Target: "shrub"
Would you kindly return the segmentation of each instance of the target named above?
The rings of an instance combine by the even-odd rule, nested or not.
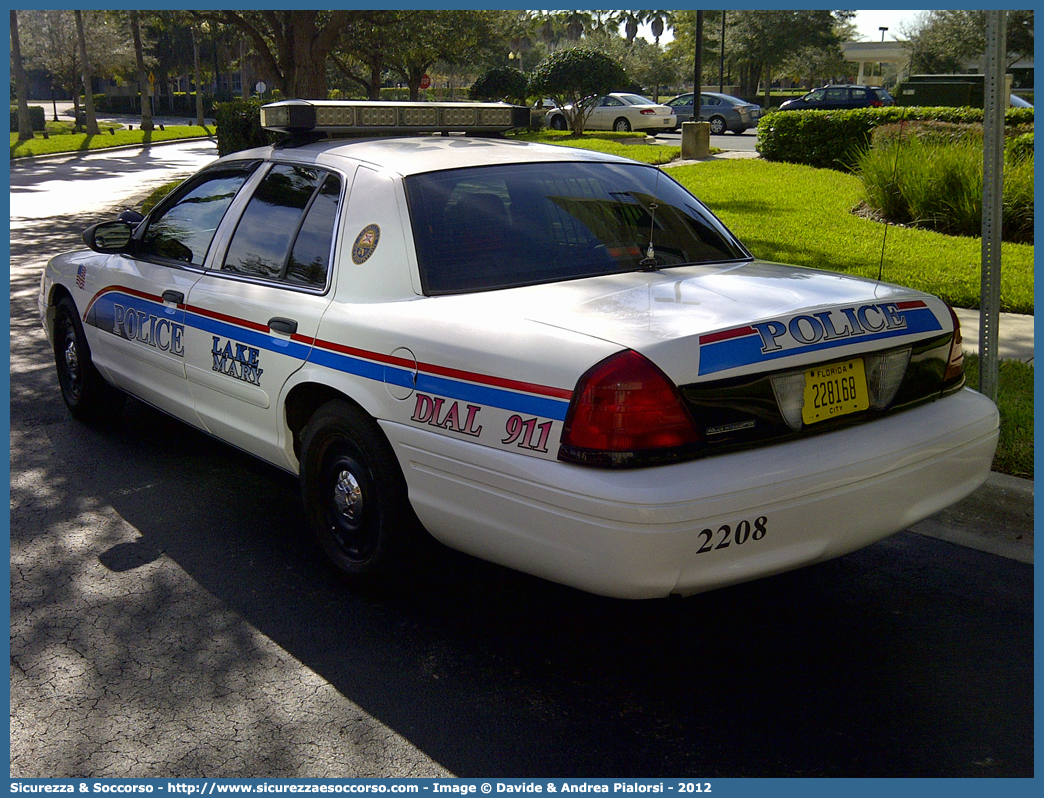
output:
[[[528,87],[528,81],[525,75],[519,70],[512,67],[496,67],[489,70],[476,79],[469,89],[469,99],[482,101],[503,99],[524,105]]]
[[[757,149],[765,159],[847,170],[853,168],[861,152],[871,145],[873,131],[882,125],[929,121],[965,125],[983,122],[983,110],[969,107],[909,107],[891,106],[884,108],[870,108],[841,111],[808,110],[773,112],[765,115],[758,124]],[[1009,108],[1006,112],[1006,125],[1012,127],[1033,124],[1033,109]]]
[[[864,186],[864,199],[868,207],[888,221],[925,228],[948,234],[978,236],[981,232],[983,178],[981,143],[972,137],[955,142],[926,141],[916,136],[866,150],[858,160],[856,171]],[[1033,162],[1009,160],[1005,168],[1003,238],[1014,242],[1029,243],[1033,241]]]
[[[41,131],[45,129],[45,118],[43,106],[28,106],[31,125],[34,131]],[[18,110],[16,105],[11,105],[11,127],[10,132],[18,133]]]
[[[256,99],[249,100],[236,100],[217,104],[216,109],[216,122],[218,138],[218,151],[221,157],[230,153],[274,143],[280,138],[279,134],[266,131],[260,127],[260,109],[262,102]]]
[[[627,84],[626,74],[621,66],[607,55],[587,48],[579,47],[554,51],[536,66],[530,76],[530,92],[535,95],[553,98],[565,113],[574,135],[581,136],[590,108],[584,109],[580,101],[587,97],[604,94],[619,89]]]

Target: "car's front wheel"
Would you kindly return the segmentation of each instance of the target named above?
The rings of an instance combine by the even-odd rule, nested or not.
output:
[[[710,133],[713,135],[721,135],[725,133],[726,129],[726,122],[724,118],[719,116],[714,116],[709,119],[710,127]]]
[[[567,129],[566,119],[561,115],[554,115],[551,119],[549,124],[552,130],[563,131]]]
[[[107,383],[93,364],[89,346],[73,300],[67,296],[57,302],[53,335],[53,345],[56,369],[63,400],[73,416],[81,420],[94,420],[119,410],[126,395]]]
[[[617,132],[630,132],[632,128],[629,122],[626,118],[620,118],[617,119],[614,123],[613,129]]]
[[[319,408],[304,427],[301,439],[301,485],[306,516],[327,558],[343,576],[355,581],[362,581],[387,572],[402,550],[416,522],[409,504],[405,480],[392,450],[375,422],[357,407],[344,400],[332,400]]]

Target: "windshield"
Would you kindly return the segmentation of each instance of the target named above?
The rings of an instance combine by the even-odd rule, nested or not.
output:
[[[416,175],[406,178],[406,190],[424,292],[428,295],[477,291],[655,268],[744,259],[751,257],[714,216],[678,183],[655,168],[636,164],[562,162],[473,168]]]
[[[620,94],[619,97],[634,105],[655,105],[656,103],[646,97],[634,94]]]

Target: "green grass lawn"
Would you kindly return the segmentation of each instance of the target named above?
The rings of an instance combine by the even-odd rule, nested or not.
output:
[[[82,133],[54,134],[45,140],[39,132],[34,139],[26,142],[18,142],[16,133],[11,133],[11,143],[10,158],[16,158],[61,153],[71,153],[129,145],[137,145],[204,136],[216,136],[216,128],[211,126],[179,125],[167,127],[162,131],[158,129],[148,132],[139,129],[131,130],[115,129],[111,134],[108,128],[104,129],[100,135],[92,136]]]
[[[1001,419],[999,442],[993,465],[993,470],[1020,477],[1034,478],[1034,366],[1013,360],[1002,360],[999,364],[999,378],[997,403]],[[965,359],[965,370],[968,385],[974,389],[978,387],[978,358],[974,355],[967,355]]]
[[[643,133],[598,133],[585,133],[581,139],[573,138],[570,132],[544,130],[534,133],[524,133],[511,137],[517,140],[554,144],[598,151],[654,165],[666,164],[680,156],[680,147],[665,145],[650,145],[645,142],[647,136]]]
[[[716,213],[758,258],[876,278],[882,263],[882,242],[884,246],[882,277],[886,281],[929,291],[957,307],[978,308],[981,276],[981,239],[953,236],[922,230],[879,224],[851,213],[863,196],[861,184],[855,176],[824,169],[750,159],[716,161],[674,168],[669,171]],[[1001,307],[1002,311],[1033,314],[1033,245],[1007,243],[1002,246]]]

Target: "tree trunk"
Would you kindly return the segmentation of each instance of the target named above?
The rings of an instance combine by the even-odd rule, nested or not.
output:
[[[93,94],[91,82],[90,65],[87,55],[84,27],[81,11],[75,9],[74,13],[76,24],[80,55],[80,59],[83,65],[82,80],[85,93],[86,131],[87,135],[99,135],[100,131],[96,118],[93,99]]]
[[[138,84],[141,107],[141,130],[146,131],[153,131],[153,125],[151,103],[151,85],[147,79],[144,60],[140,27],[140,12],[136,10],[130,11],[131,19],[132,35],[134,44],[138,79]]]
[[[376,101],[381,100],[380,92],[382,80],[382,74],[383,63],[381,59],[375,56],[369,65],[370,69],[370,82],[368,94],[368,99]]]
[[[18,141],[24,141],[33,139],[34,135],[28,109],[27,90],[26,78],[22,61],[17,21],[17,11],[10,9],[10,21],[12,56],[12,60],[16,90],[18,113]]]
[[[196,116],[196,126],[203,126],[204,121],[202,95],[200,90],[201,86],[200,84],[199,47],[198,37],[195,28],[192,28],[192,34],[194,65],[194,77]]]
[[[328,50],[319,54],[313,46],[314,29],[309,36],[309,30],[293,28],[292,31],[293,63],[291,79],[290,96],[295,98],[323,100],[327,99],[327,93],[325,69],[325,61]]]
[[[240,52],[239,65],[241,85],[241,96],[244,101],[250,99],[250,88],[247,70],[246,49],[246,38],[240,37]]]

